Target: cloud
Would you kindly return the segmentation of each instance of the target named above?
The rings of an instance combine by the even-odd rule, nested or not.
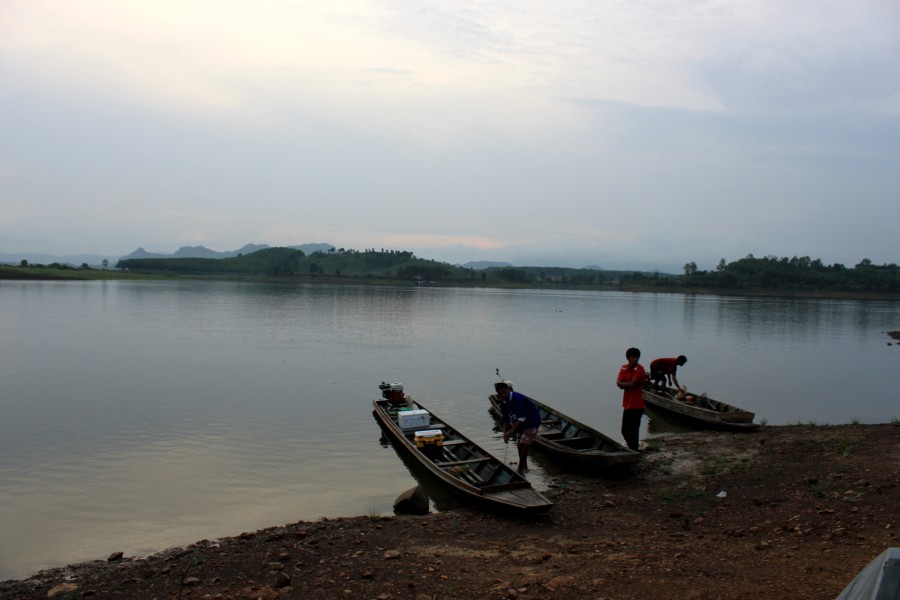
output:
[[[225,250],[252,242],[283,246],[319,240],[341,246],[521,256],[590,254],[589,262],[608,264],[607,257],[684,261],[793,251],[794,243],[807,254],[871,254],[874,261],[894,260],[887,236],[900,182],[895,174],[900,151],[900,71],[893,67],[900,52],[899,5],[881,0],[776,2],[564,0],[560,3],[382,0],[220,2],[8,0],[0,5],[0,108],[5,136],[0,141],[0,212],[22,215],[16,226],[31,240],[63,235],[81,251],[108,252],[98,245],[162,247],[198,243]]]

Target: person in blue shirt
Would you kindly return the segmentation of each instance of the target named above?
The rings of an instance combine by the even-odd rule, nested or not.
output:
[[[536,405],[527,397],[513,390],[511,381],[505,380],[495,384],[496,397],[501,410],[503,426],[503,437],[505,444],[515,435],[519,459],[517,470],[519,474],[524,475],[528,469],[527,456],[541,423],[541,417]]]

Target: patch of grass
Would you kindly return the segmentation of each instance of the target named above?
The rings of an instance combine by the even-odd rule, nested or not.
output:
[[[812,485],[812,491],[814,496],[818,498],[824,498],[828,495],[828,491],[825,485],[818,483]]]
[[[848,435],[844,435],[841,439],[838,445],[838,450],[842,457],[847,458],[851,455],[855,447],[855,441]]]
[[[669,488],[660,490],[659,489],[658,496],[662,501],[667,502],[682,501],[686,499],[702,497],[706,494],[705,490],[698,488]]]
[[[753,470],[751,474],[752,478],[755,482],[760,483],[766,480],[766,474],[762,470],[758,469]]]
[[[184,582],[192,568],[201,564],[204,562],[204,557],[200,555],[192,555],[189,560],[183,563],[182,564],[179,580],[179,587],[177,595],[177,599],[180,600],[185,587]]]
[[[646,444],[646,451],[651,452],[657,452],[661,449],[662,445],[662,441],[656,438],[653,438],[645,440]]]
[[[861,422],[858,418],[854,417],[853,417],[851,421],[851,424],[854,425],[860,425],[861,423]]]
[[[813,494],[817,498],[828,498],[839,499],[851,502],[859,500],[863,495],[860,493],[852,493],[848,495],[846,491],[850,490],[850,485],[844,477],[844,471],[838,469],[835,473],[831,473],[822,481],[817,477],[809,478],[810,488]]]
[[[768,420],[767,418],[763,418],[759,420],[761,426],[765,426],[768,425]]]
[[[704,461],[701,473],[706,476],[710,476],[719,474],[725,471],[728,466],[728,461],[723,456],[716,454],[706,455],[703,458]]]

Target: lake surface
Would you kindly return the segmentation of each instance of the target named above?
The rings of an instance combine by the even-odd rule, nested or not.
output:
[[[884,422],[900,417],[896,379],[900,350],[885,333],[900,328],[900,303],[567,291],[287,285],[222,282],[2,282],[0,295],[0,580],[26,577],[39,569],[106,557],[116,550],[131,556],[276,525],[325,517],[389,514],[395,497],[417,482],[384,438],[370,411],[381,381],[402,381],[408,393],[502,459],[515,456],[494,431],[486,406],[497,368],[522,391],[552,405],[618,439],[622,395],[613,382],[629,345],[641,348],[645,367],[657,356],[688,355],[678,379],[691,389],[751,410],[769,424]],[[529,476],[541,490],[556,473],[553,466],[534,459]],[[646,418],[643,435],[665,435],[658,421],[648,429]]]

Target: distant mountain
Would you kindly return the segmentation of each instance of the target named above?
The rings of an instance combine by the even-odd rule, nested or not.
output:
[[[477,270],[481,270],[490,268],[495,267],[509,267],[514,266],[510,263],[506,262],[484,261],[470,261],[460,266],[465,268]]]
[[[258,251],[270,248],[268,244],[248,244],[238,250],[220,252],[212,250],[203,246],[186,246],[179,248],[176,252],[169,254],[147,252],[144,248],[140,247],[129,255],[123,256],[120,260],[155,258],[200,258],[219,259],[251,254]],[[288,248],[302,251],[307,255],[317,252],[327,252],[335,248],[331,244],[323,243],[312,243],[292,246]]]
[[[102,266],[104,259],[111,266],[124,259],[171,258],[204,258],[219,259],[251,254],[257,251],[270,248],[267,244],[248,244],[237,250],[222,252],[215,251],[203,246],[184,246],[172,254],[149,252],[140,247],[127,256],[84,254],[60,256],[36,253],[8,253],[0,252],[0,263],[18,265],[23,260],[30,264],[42,264],[47,265],[55,263],[79,266],[86,264],[93,266]],[[318,251],[326,253],[335,248],[329,243],[311,243],[288,247],[297,250],[301,250],[308,255]]]
[[[47,265],[55,263],[72,265],[78,267],[83,264],[87,264],[91,266],[98,266],[102,265],[104,260],[108,260],[109,264],[112,265],[118,260],[117,256],[108,255],[86,254],[59,256],[36,253],[8,253],[0,252],[0,263],[6,264],[19,265],[24,260],[29,264],[43,264]]]

